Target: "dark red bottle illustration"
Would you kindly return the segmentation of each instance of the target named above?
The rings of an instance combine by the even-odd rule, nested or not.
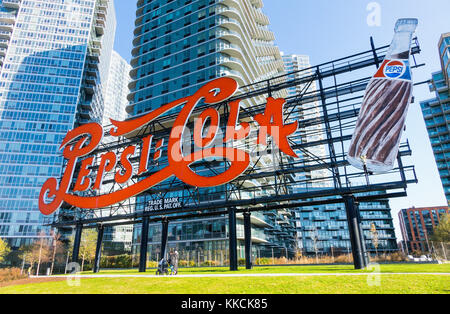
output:
[[[376,173],[387,172],[393,169],[398,153],[400,143],[412,97],[413,85],[409,60],[411,47],[412,37],[418,25],[418,19],[402,19],[397,22],[395,29],[395,36],[383,63],[368,85],[348,154],[348,162],[359,169]]]

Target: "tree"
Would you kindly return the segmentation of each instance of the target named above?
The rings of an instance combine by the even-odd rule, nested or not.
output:
[[[23,260],[22,267],[23,268],[27,262],[30,266],[30,270],[29,272],[33,270],[37,263],[37,267],[36,269],[38,273],[41,263],[49,262],[49,254],[50,250],[48,244],[42,239],[34,242],[33,244],[21,247],[19,250],[20,251],[19,256]]]
[[[318,245],[319,239],[318,231],[316,227],[314,227],[312,237],[313,243],[313,247],[315,252],[316,260],[316,264],[320,264],[319,263],[318,255],[319,251]]]
[[[94,260],[96,251],[97,236],[97,232],[92,229],[88,229],[83,232],[83,234],[80,243],[79,253],[82,259],[81,270],[82,272],[83,270],[85,261],[91,262]],[[73,252],[74,238],[72,235],[70,242],[70,248]]]
[[[48,243],[47,239],[45,239],[45,233],[41,232],[40,235],[40,240],[38,240],[33,244],[31,252],[31,261],[32,259],[31,265],[34,265],[34,263],[37,263],[36,274],[37,277],[39,275],[40,267],[42,263],[46,263],[50,261],[50,255],[51,249]]]
[[[439,225],[434,229],[434,233],[432,237],[432,240],[436,242],[449,243],[450,243],[450,214],[446,214],[441,217],[441,219]]]
[[[51,265],[51,269],[50,273],[53,274],[55,262],[60,261],[61,262],[64,258],[63,253],[64,255],[65,249],[64,243],[61,241],[62,235],[53,231],[51,232],[52,238],[52,252]]]
[[[4,241],[0,238],[0,263],[4,261],[5,257],[9,254],[11,250],[10,249],[6,242]]]
[[[32,266],[33,261],[32,260],[32,245],[26,245],[19,248],[19,250],[18,257],[22,260],[22,264],[21,273],[25,272],[24,271],[25,264],[28,263]]]
[[[372,223],[371,228],[371,232],[370,230],[372,237],[372,244],[373,244],[376,251],[376,255],[378,256],[379,239],[379,235],[377,230],[376,227],[375,223]]]

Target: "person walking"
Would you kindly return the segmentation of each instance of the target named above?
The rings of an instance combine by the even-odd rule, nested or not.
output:
[[[175,250],[174,254],[173,252],[172,260],[174,268],[174,274],[177,275],[178,273],[179,256],[179,254],[177,250]]]

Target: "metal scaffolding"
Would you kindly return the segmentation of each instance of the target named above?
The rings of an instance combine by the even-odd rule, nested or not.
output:
[[[77,228],[74,253],[79,242],[82,228],[105,227],[133,224],[142,224],[144,233],[150,222],[162,222],[167,223],[197,217],[230,216],[230,245],[231,269],[237,270],[235,222],[235,213],[245,213],[245,236],[252,236],[248,218],[251,213],[296,208],[315,205],[345,203],[356,268],[364,268],[367,264],[367,257],[361,235],[360,217],[357,203],[406,196],[407,185],[417,183],[415,168],[405,160],[412,153],[408,142],[402,142],[395,169],[388,173],[380,174],[365,173],[350,166],[346,159],[346,154],[359,113],[364,92],[374,70],[384,59],[388,46],[375,48],[372,41],[372,49],[364,52],[325,63],[306,69],[241,87],[238,94],[228,101],[214,106],[221,114],[221,128],[224,133],[229,114],[228,103],[241,99],[244,104],[239,117],[256,129],[257,122],[251,117],[265,112],[267,97],[280,94],[288,88],[302,86],[301,91],[294,96],[287,97],[284,109],[285,123],[299,120],[299,131],[289,139],[292,148],[301,154],[303,158],[295,159],[281,155],[272,142],[268,141],[268,148],[262,151],[253,145],[259,133],[252,132],[247,142],[239,143],[237,148],[246,149],[252,157],[252,164],[242,176],[218,189],[200,189],[189,186],[174,177],[121,204],[95,210],[86,210],[65,205],[49,224],[56,228]],[[145,137],[152,135],[158,139],[168,139],[172,124],[177,116],[177,112],[170,112],[145,126],[128,137],[116,138],[111,136],[107,127],[104,141],[93,154],[96,158],[96,165],[91,170],[97,171],[102,153],[114,151],[120,154],[129,145],[137,145],[138,149],[135,156],[140,156],[139,147]],[[229,160],[220,160],[195,162],[190,168],[198,174],[219,174],[229,166]],[[148,205],[152,200],[159,200],[175,194],[180,198],[180,207],[167,210],[149,210]],[[159,171],[167,162],[167,149],[160,159],[150,162],[147,173],[132,176],[131,185]],[[116,191],[126,187],[115,182],[113,175],[122,168],[119,162],[114,170],[105,176],[102,193]],[[141,244],[141,271],[145,271],[147,239],[144,234]],[[416,38],[412,52],[414,69],[424,65],[417,63],[415,56],[421,52]],[[316,178],[304,178],[298,174],[321,171],[327,174]],[[194,109],[193,118],[212,105],[199,105]],[[323,147],[324,154],[318,156],[313,150],[318,147]],[[250,260],[249,244],[246,240],[246,257]],[[137,167],[139,157],[134,157],[129,160]],[[251,261],[247,261],[247,267],[251,269]],[[192,138],[188,138],[187,143],[191,146]],[[311,90],[312,83],[319,87]],[[194,125],[191,120],[187,127]],[[76,261],[78,254],[73,254]]]

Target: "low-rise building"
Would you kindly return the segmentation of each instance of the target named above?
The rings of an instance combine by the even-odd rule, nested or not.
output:
[[[442,218],[442,216],[449,213],[449,207],[429,207],[427,208],[417,208],[403,209],[399,214],[400,225],[403,238],[403,242],[402,245],[405,252],[409,255],[414,252],[432,252],[432,247],[431,238],[434,232],[434,230],[439,224]]]

